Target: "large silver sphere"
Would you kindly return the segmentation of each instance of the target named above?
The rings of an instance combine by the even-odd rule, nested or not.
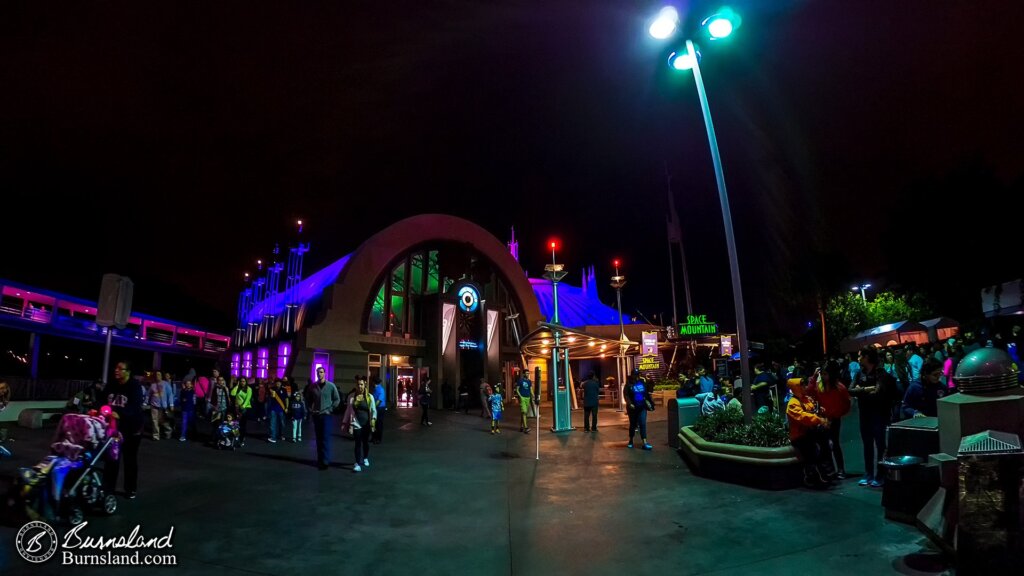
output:
[[[987,392],[1010,389],[1018,386],[1018,369],[1007,352],[996,348],[981,348],[966,355],[959,363],[954,375],[954,380],[961,392]]]

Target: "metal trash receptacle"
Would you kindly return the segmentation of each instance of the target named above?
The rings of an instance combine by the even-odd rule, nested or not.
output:
[[[924,458],[913,455],[898,455],[884,458],[879,464],[881,470],[885,471],[885,484],[883,489],[882,502],[886,518],[912,524],[916,523],[916,516],[927,503],[939,487],[939,475],[937,466],[928,466]]]
[[[678,398],[669,400],[667,409],[668,433],[669,445],[675,449],[679,449],[679,437],[680,429],[685,426],[692,426],[696,421],[700,414],[700,403],[694,398]]]
[[[1020,490],[1024,483],[1024,450],[1017,434],[989,430],[984,432],[962,437],[958,453],[958,518],[956,544],[958,565],[957,574],[1001,574],[1018,573],[1024,560],[1024,504]]]

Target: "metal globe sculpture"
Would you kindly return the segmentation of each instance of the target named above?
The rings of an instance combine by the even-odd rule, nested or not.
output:
[[[1007,352],[996,348],[981,348],[970,353],[964,357],[958,365],[954,375],[954,380],[961,392],[973,393],[980,392],[991,392],[1012,389],[1018,387],[1018,369],[1013,360]]]

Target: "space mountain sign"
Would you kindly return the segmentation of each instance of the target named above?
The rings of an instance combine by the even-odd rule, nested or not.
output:
[[[706,315],[687,315],[687,322],[679,324],[679,336],[718,335],[718,330],[717,323],[707,320]]]

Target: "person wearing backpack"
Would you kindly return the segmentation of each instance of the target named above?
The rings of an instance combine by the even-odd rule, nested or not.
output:
[[[627,404],[626,408],[629,421],[629,441],[627,445],[630,449],[634,447],[634,437],[638,429],[643,442],[642,449],[650,451],[653,447],[647,440],[647,412],[654,407],[650,388],[644,378],[640,375],[638,370],[634,370],[627,383],[625,395]]]

